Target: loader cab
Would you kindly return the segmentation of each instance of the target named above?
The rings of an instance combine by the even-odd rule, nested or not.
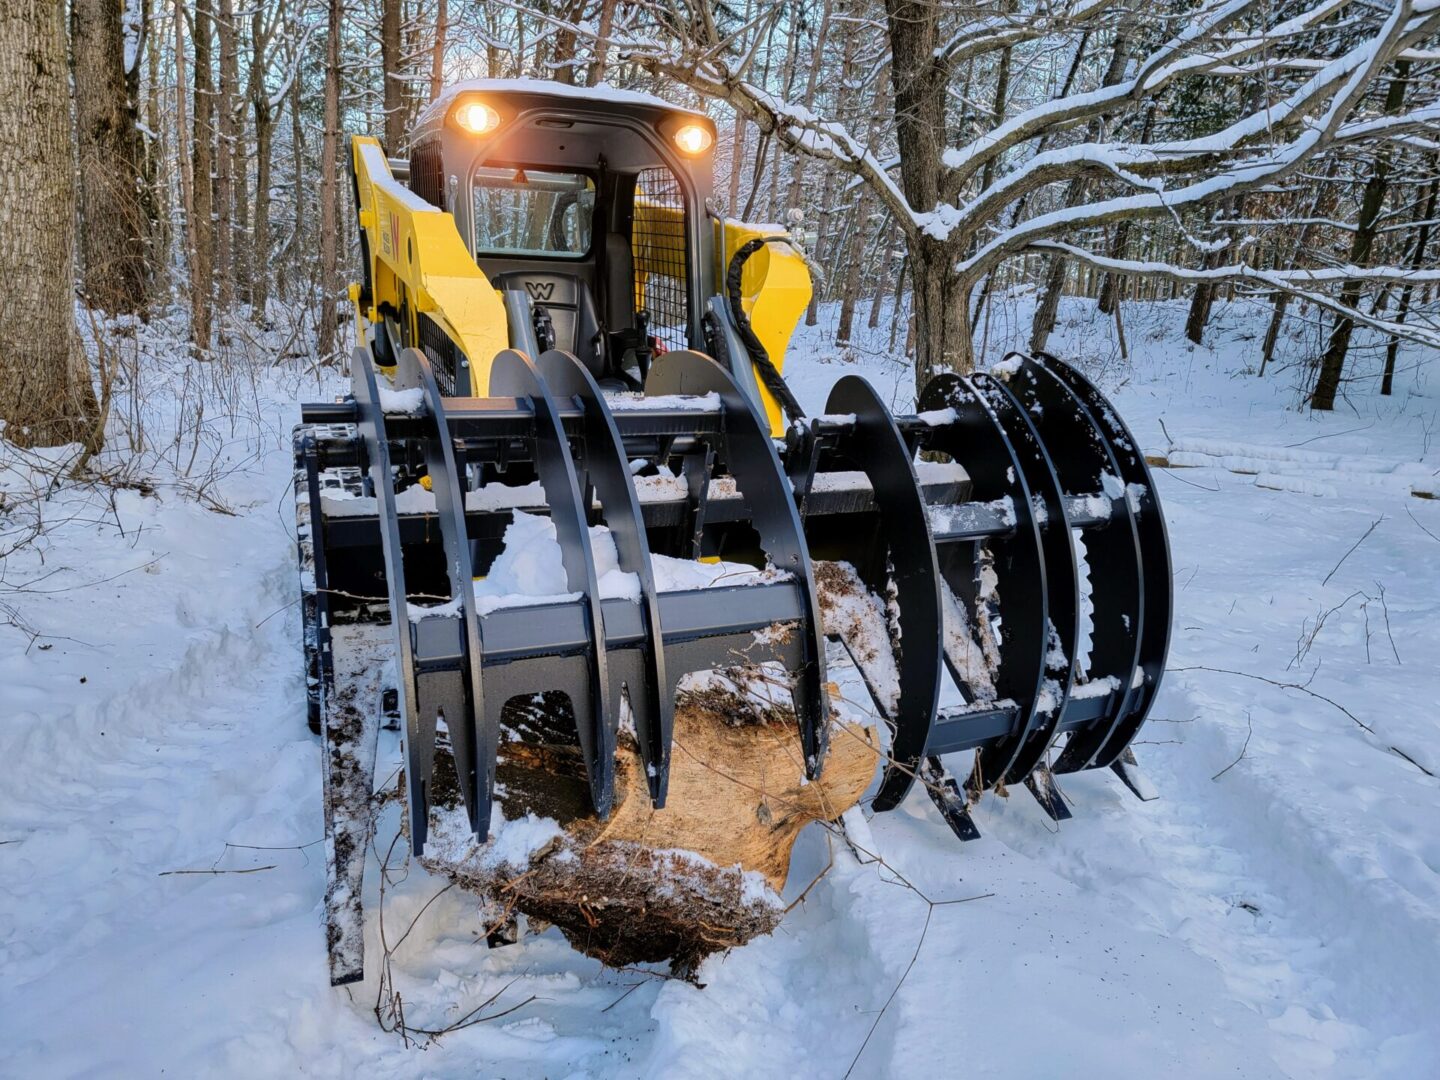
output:
[[[533,355],[552,347],[574,352],[601,383],[615,389],[639,389],[652,357],[666,351],[704,346],[701,323],[705,300],[715,291],[711,229],[705,213],[712,182],[714,127],[708,118],[641,94],[510,80],[465,82],[448,89],[423,112],[410,139],[410,187],[419,197],[451,214],[474,260],[505,300],[510,345]]]

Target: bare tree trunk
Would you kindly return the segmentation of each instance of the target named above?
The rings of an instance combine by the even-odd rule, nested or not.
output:
[[[436,100],[443,88],[444,76],[444,62],[448,30],[448,11],[447,0],[437,0],[435,31],[435,38],[432,48],[430,82],[430,101]],[[608,28],[604,28],[601,33],[608,33]]]
[[[0,145],[0,277],[7,285],[0,293],[0,418],[5,421],[3,437],[20,446],[48,446],[80,441],[93,451],[103,438],[88,366],[74,322],[74,223],[76,204],[63,4],[53,0],[10,0],[0,10],[0,129],[6,133]]]
[[[844,259],[844,275],[841,291],[841,304],[836,336],[836,346],[847,347],[851,339],[855,310],[859,292],[861,264],[864,260],[864,237],[867,230],[870,216],[872,199],[870,191],[866,187],[858,201]]]
[[[1391,159],[1388,144],[1378,155],[1374,168],[1364,188],[1349,260],[1351,265],[1362,266],[1368,258],[1377,232],[1381,210],[1386,196]],[[1317,382],[1310,401],[1312,410],[1333,411],[1354,326],[1350,316],[1338,315],[1327,347],[1322,357]],[[1401,109],[1408,81],[1410,61],[1398,60],[1385,100],[1385,113],[1395,116]],[[1359,303],[1363,284],[1362,279],[1349,279],[1341,290],[1341,302],[1354,309]]]
[[[319,333],[318,350],[322,361],[329,361],[337,352],[335,297],[338,267],[337,234],[339,226],[338,209],[340,46],[342,0],[328,0],[326,63],[324,87],[324,134],[322,142],[319,228],[320,238]],[[391,114],[387,112],[387,123]]]
[[[212,20],[208,0],[196,0],[193,24],[194,74],[194,104],[192,154],[192,227],[194,235],[190,272],[191,306],[191,340],[197,355],[202,358],[209,356],[213,316],[214,242],[215,237],[213,171],[214,101],[211,64]]]
[[[894,253],[893,241],[888,220],[881,228],[881,255],[875,290],[867,319],[867,328],[874,329],[878,327],[880,313]]]
[[[401,0],[381,0],[381,60],[383,86],[382,99],[384,114],[384,144],[387,154],[399,154],[406,134],[405,125],[404,85],[400,79],[402,64],[401,27],[402,23]],[[327,111],[327,130],[329,124]]]
[[[587,76],[587,85],[594,86],[603,81],[606,70],[608,54],[608,46],[607,39],[612,31],[616,0],[601,0],[601,4],[598,31],[599,40],[594,45],[594,55]],[[440,0],[442,4],[446,1]]]
[[[813,109],[818,82],[822,65],[819,60],[823,53],[826,38],[829,32],[834,0],[823,0],[823,7],[816,33],[816,38],[806,83],[805,93],[802,103],[806,109]],[[795,155],[792,165],[791,180],[786,199],[786,210],[793,210],[800,207],[806,160],[805,155]]]
[[[1411,269],[1416,270],[1423,268],[1426,249],[1437,207],[1437,194],[1440,190],[1440,177],[1431,181],[1423,210],[1416,208],[1421,222],[1411,260]],[[1382,382],[1381,393],[1386,396],[1391,396],[1400,337],[1392,334],[1387,345],[1386,360]],[[1406,321],[1410,309],[1413,292],[1413,282],[1407,282],[1404,287],[1399,304],[1395,321],[1402,324]],[[1431,162],[1432,173],[1439,161],[1440,155],[1432,155]]]
[[[216,248],[215,267],[219,308],[227,314],[235,300],[235,275],[236,225],[235,189],[236,179],[235,160],[238,141],[235,104],[238,75],[237,38],[233,0],[219,0],[217,23],[219,47],[219,74],[216,99],[217,129],[215,202],[216,224]]]
[[[137,68],[141,51],[140,26],[130,26],[128,44],[120,5],[106,0],[73,0],[70,12],[81,222],[78,257],[81,265],[83,290],[90,303],[107,312],[136,312],[146,305],[149,280],[147,257],[151,228],[144,169],[144,148],[137,125],[138,104],[128,72]]]
[[[274,118],[266,87],[265,72],[268,62],[269,38],[264,25],[261,6],[253,8],[251,23],[251,58],[248,88],[255,133],[256,181],[254,208],[254,223],[248,260],[250,271],[250,299],[255,317],[262,325],[266,323],[270,280],[269,257],[270,235],[270,196]]]

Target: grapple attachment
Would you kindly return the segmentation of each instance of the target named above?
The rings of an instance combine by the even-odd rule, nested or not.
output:
[[[390,618],[404,738],[410,837],[421,854],[437,782],[437,744],[447,732],[460,797],[476,837],[488,836],[503,710],[538,695],[565,695],[598,816],[613,807],[617,737],[628,714],[654,806],[665,805],[676,686],[690,672],[776,664],[791,692],[806,775],[821,773],[829,725],[822,611],[830,579],[857,580],[884,605],[884,642],[861,650],[836,627],[890,732],[889,755],[872,804],[878,812],[898,806],[918,777],[958,837],[979,835],[968,809],[985,789],[1023,781],[1052,816],[1070,815],[1052,775],[1110,765],[1137,794],[1147,790],[1127,749],[1150,709],[1164,666],[1171,610],[1166,529],[1137,443],[1086,378],[1052,357],[1011,357],[987,374],[933,379],[913,416],[894,417],[867,381],[848,375],[834,386],[824,415],[795,422],[780,441],[727,368],[696,352],[669,352],[654,363],[641,394],[611,392],[568,352],[504,352],[494,360],[489,398],[443,397],[425,355],[405,349],[387,374],[363,348],[353,356],[353,394],[338,404],[307,405],[295,442],[311,717],[323,724],[332,760],[346,734],[327,715],[335,690],[334,628]],[[500,597],[476,575],[492,573],[517,512],[548,516],[564,574],[551,596]],[[694,586],[692,571],[720,558],[744,573]],[[957,782],[942,758],[974,749],[974,767]],[[358,976],[358,962],[331,972],[337,982]],[[364,843],[341,847],[363,863]]]

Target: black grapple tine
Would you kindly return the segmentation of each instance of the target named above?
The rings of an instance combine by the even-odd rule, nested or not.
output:
[[[1093,701],[1103,705],[1100,715],[1069,730],[1068,740],[1053,769],[1061,774],[1085,768],[1129,709],[1132,683],[1143,633],[1143,580],[1140,546],[1133,515],[1119,479],[1118,465],[1106,438],[1086,405],[1051,371],[1029,358],[1019,358],[1019,366],[1010,375],[1007,384],[1012,391],[1040,407],[1036,421],[1066,493],[1100,500],[1107,507],[1104,521],[1083,532],[1086,557],[1091,577],[1092,631],[1089,670],[1091,680],[1113,677],[1116,689]]]
[[[1134,518],[1140,547],[1143,585],[1143,629],[1139,646],[1139,665],[1142,681],[1128,705],[1128,711],[1090,762],[1092,767],[1115,766],[1142,726],[1155,699],[1163,675],[1170,637],[1173,594],[1170,554],[1165,523],[1154,481],[1137,440],[1099,390],[1073,367],[1043,352],[1040,361],[1086,405],[1108,443],[1119,470],[1119,478],[1127,487],[1127,501],[1134,497]]]
[[[920,408],[927,411],[952,410],[955,419],[932,428],[929,448],[945,453],[964,467],[972,483],[971,497],[981,503],[1006,503],[1013,524],[1008,533],[986,540],[1000,605],[999,663],[993,678],[996,699],[1015,703],[1012,710],[942,715],[932,731],[930,752],[936,754],[982,747],[966,786],[980,792],[999,782],[1038,721],[1035,706],[1045,675],[1049,595],[1046,559],[1027,474],[999,414],[1015,411],[1008,396],[992,404],[968,381],[947,373],[932,379],[921,396]],[[937,543],[940,568],[947,585],[976,621],[990,618],[980,603],[979,543],[971,541]],[[969,700],[976,700],[975,689],[947,653],[947,665]],[[1000,718],[1004,725],[998,737],[990,727],[976,734],[988,718]]]
[[[1052,771],[1042,762],[1025,777],[1025,785],[1048,816],[1057,822],[1071,819],[1073,815],[1056,784]]]
[[[418,684],[425,689],[427,711],[432,700],[446,720],[460,791],[472,829],[482,841],[488,836],[499,728],[484,724],[482,669],[483,646],[474,593],[474,575],[465,515],[465,493],[439,387],[428,359],[416,349],[406,349],[399,355],[396,378],[397,387],[418,386],[424,393],[430,427],[423,441],[426,465],[435,502],[452,601],[458,599],[462,656],[453,669],[422,675]]]
[[[607,817],[613,804],[615,733],[611,726],[610,687],[599,593],[589,532],[588,514],[568,440],[544,376],[527,356],[512,349],[497,354],[490,372],[490,395],[529,398],[533,414],[534,460],[561,550],[569,590],[581,594],[589,643],[585,685],[570,688],[580,746],[586,763],[593,804],[599,817]]]
[[[851,533],[817,538],[826,550],[853,564],[866,584],[879,595],[885,595],[887,579],[892,583],[899,614],[899,633],[904,645],[897,658],[899,683],[897,700],[882,711],[893,731],[890,758],[873,804],[876,811],[888,810],[905,798],[926,751],[936,713],[942,670],[940,580],[926,509],[909,448],[880,396],[866,380],[854,375],[843,377],[832,389],[826,407],[827,414],[852,414],[856,419],[839,438],[833,452],[846,465],[862,470],[870,483],[878,512],[878,545],[869,534]]]
[[[932,801],[951,830],[958,839],[966,842],[981,839],[981,834],[974,822],[969,809],[969,797],[945,767],[938,756],[929,756],[923,759],[919,772],[919,777]]]
[[[1142,801],[1151,801],[1158,798],[1159,794],[1141,770],[1132,749],[1126,747],[1109,766],[1136,797]]]
[[[389,444],[377,380],[369,350],[356,347],[352,357],[352,384],[357,406],[358,428],[368,463],[370,483],[377,502],[377,515],[399,677],[398,694],[404,737],[408,804],[412,849],[417,856],[423,853],[428,827],[429,806],[428,795],[432,781],[435,751],[436,720],[418,707],[416,683],[415,644],[412,635],[425,630],[428,619],[412,625],[408,613],[401,540],[398,529]]]
[[[1069,532],[1070,526],[1064,497],[1050,456],[1023,404],[1001,381],[988,374],[975,374],[971,382],[994,409],[1015,450],[1034,498],[1045,515],[1039,535],[1046,569],[1047,635],[1053,630],[1055,641],[1047,640],[1045,669],[1032,701],[1033,716],[1004,770],[998,768],[1000,756],[987,747],[980,749],[981,772],[986,779],[1002,777],[1009,784],[1020,782],[1039,764],[1055,738],[1073,684],[1079,603],[1076,560]],[[1053,656],[1052,647],[1058,644],[1064,661]],[[1000,598],[1002,613],[1006,607],[1003,593]]]
[[[673,696],[668,692],[660,615],[650,551],[643,517],[620,434],[599,386],[581,362],[570,353],[553,349],[539,357],[538,366],[555,394],[579,400],[584,411],[583,468],[600,499],[602,511],[616,547],[620,570],[637,575],[640,586],[640,609],[646,639],[640,649],[642,669],[626,686],[652,802],[657,809],[665,804],[673,724]],[[610,704],[619,708],[618,682],[622,674],[619,656],[611,656],[612,687]],[[611,739],[618,723],[618,713],[610,715]]]
[[[800,628],[802,659],[793,690],[807,777],[813,779],[821,773],[829,736],[821,623],[809,555],[799,515],[767,426],[748,397],[721,366],[704,355],[684,349],[667,353],[655,362],[644,385],[646,395],[718,395],[724,407],[724,462],[743,494],[762,547],[775,567],[790,573],[801,592],[806,616]],[[672,684],[683,674],[677,667],[669,670]]]

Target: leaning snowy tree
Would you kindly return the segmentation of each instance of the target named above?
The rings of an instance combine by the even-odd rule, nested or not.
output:
[[[839,0],[836,15],[886,35],[889,54],[864,68],[849,69],[827,57],[856,115],[875,117],[889,99],[889,120],[867,131],[781,98],[754,72],[758,42],[794,17],[795,5],[765,6],[749,21],[729,8],[685,0],[644,0],[622,11],[605,42],[619,57],[722,102],[790,150],[827,162],[873,192],[903,234],[914,291],[916,378],[921,385],[937,370],[969,371],[975,363],[971,301],[978,288],[1010,260],[1037,254],[1126,275],[1167,277],[1189,283],[1247,282],[1256,288],[1294,293],[1348,320],[1436,345],[1440,331],[1362,311],[1344,285],[1360,276],[1377,283],[1436,279],[1440,272],[1403,266],[1261,267],[1247,258],[1248,231],[1222,223],[1250,194],[1280,192],[1319,156],[1429,139],[1440,127],[1434,38],[1440,27],[1440,0],[1294,0],[1211,0],[1140,5],[1125,0],[1009,1],[949,5],[920,0]],[[1175,232],[1180,241],[1160,259],[1131,261],[1117,255],[1105,235],[1148,221]],[[1170,114],[1186,94],[1230,103],[1206,130],[1179,131]],[[1399,60],[1412,64],[1404,107],[1389,110],[1375,89]],[[1283,214],[1294,200],[1265,200]]]

